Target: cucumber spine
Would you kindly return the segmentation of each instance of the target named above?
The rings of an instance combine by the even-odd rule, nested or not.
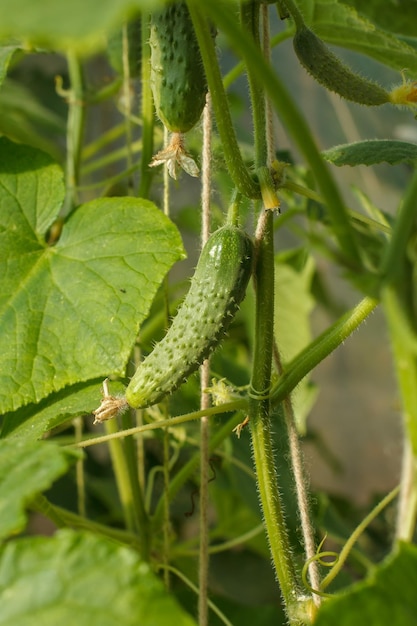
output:
[[[160,402],[165,396],[173,391],[193,372],[198,368],[207,356],[217,347],[227,330],[244,297],[252,270],[253,247],[250,239],[245,232],[234,226],[226,225],[211,235],[202,251],[188,292],[164,338],[160,341],[138,367],[126,390],[126,402],[134,408],[144,408]]]

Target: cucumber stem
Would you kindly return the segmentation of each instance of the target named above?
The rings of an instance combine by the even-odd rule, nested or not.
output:
[[[271,174],[270,170],[265,166],[258,168],[256,173],[260,184],[261,191],[264,208],[270,210],[279,210],[280,202],[276,193],[275,188]]]
[[[253,69],[254,68],[248,67],[246,69],[247,73],[254,130],[254,140],[255,156],[254,163],[256,169],[266,165],[267,152],[266,135],[265,93],[263,87],[260,82],[256,80]],[[259,3],[252,1],[250,2],[242,3],[240,8],[242,28],[246,30],[254,43],[260,49],[259,26]]]
[[[232,196],[227,212],[227,218],[226,223],[234,226],[239,227],[240,204],[242,200],[242,194],[236,189],[232,192]]]
[[[259,198],[260,194],[258,186],[251,176],[242,158],[233,125],[216,53],[215,46],[208,21],[203,14],[200,7],[197,3],[187,3],[199,44],[207,80],[212,100],[218,130],[222,143],[222,147],[227,167],[234,184],[244,195],[250,198]]]
[[[314,528],[312,523],[308,490],[308,483],[305,471],[305,467],[303,454],[297,429],[293,405],[291,396],[289,393],[282,403],[283,412],[285,419],[288,436],[289,450],[293,474],[302,533],[303,537],[306,560],[308,564],[307,568],[309,576],[311,589],[314,591],[320,588],[320,575],[318,563],[315,557],[316,552],[314,532]],[[282,374],[282,363],[280,354],[276,343],[274,343],[274,360],[278,374]],[[319,606],[321,602],[321,597],[313,593],[312,598],[315,605]]]
[[[296,386],[301,380],[350,336],[378,305],[378,301],[374,298],[366,297],[355,306],[355,307],[344,314],[333,324],[322,333],[294,358],[286,366],[282,374],[277,382],[271,390],[271,401],[274,406],[283,400]]]
[[[269,397],[271,376],[274,317],[274,255],[273,232],[273,212],[264,209],[259,219],[256,237],[256,262],[254,275],[256,298],[255,333],[256,341],[254,347],[251,386],[252,393],[249,402],[249,412],[254,462],[258,488],[271,555],[285,605],[289,615],[297,602],[298,586],[293,563],[288,533],[284,517],[275,465],[271,434],[271,406]]]
[[[249,413],[253,456],[257,485],[273,564],[290,621],[291,608],[297,604],[298,587],[295,570],[293,565],[288,532],[282,508],[280,487],[276,470],[271,433],[271,405],[269,397],[274,339],[274,266],[273,213],[270,209],[279,208],[279,203],[268,167],[267,160],[269,152],[268,143],[271,138],[267,136],[265,91],[261,83],[256,80],[255,69],[248,64],[247,69],[254,128],[255,152],[255,166],[260,185],[263,203],[263,209],[259,217],[255,239],[255,265],[254,278],[256,299],[255,304],[255,339],[251,380],[251,396],[249,402]],[[260,51],[259,26],[259,5],[255,1],[240,6],[243,30],[247,30],[254,45]]]
[[[272,104],[270,98],[265,95],[266,137],[266,163],[269,167],[275,161],[275,148],[274,125],[274,121]],[[271,64],[271,45],[269,11],[268,6],[263,3],[261,10],[261,18],[262,16],[261,26],[262,30],[261,47],[263,55],[267,63]]]
[[[299,29],[305,27],[305,22],[301,13],[296,4],[293,0],[284,0],[284,4],[285,4],[293,19],[297,29]]]

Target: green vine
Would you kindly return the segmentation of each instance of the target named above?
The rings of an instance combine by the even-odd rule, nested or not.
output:
[[[261,53],[248,34],[240,28],[231,10],[225,4],[220,5],[216,0],[205,5],[205,11],[222,29],[228,36],[232,45],[245,61],[247,67],[253,71],[260,81],[279,115],[283,124],[294,140],[310,166],[320,188],[333,224],[333,230],[345,257],[345,262],[356,268],[361,266],[361,257],[349,216],[336,184],[315,143],[311,132],[305,120],[294,101],[274,71],[265,61]],[[213,104],[217,99],[213,94]]]

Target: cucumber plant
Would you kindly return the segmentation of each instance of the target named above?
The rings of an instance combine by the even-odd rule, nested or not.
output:
[[[0,475],[3,501],[0,597],[5,623],[26,623],[32,613],[65,624],[107,621],[125,625],[211,624],[317,626],[360,623],[364,616],[380,626],[406,626],[398,615],[415,616],[417,440],[416,223],[417,181],[414,146],[404,142],[352,142],[321,154],[315,138],[324,124],[310,125],[304,86],[296,97],[284,41],[294,44],[293,68],[304,76],[303,66],[324,88],[356,103],[372,105],[373,136],[392,113],[387,133],[410,113],[391,106],[416,102],[417,43],[412,29],[417,13],[408,2],[405,21],[393,3],[326,3],[285,0],[274,2],[135,1],[108,2],[106,11],[94,0],[78,10],[61,5],[58,19],[43,2],[18,7],[10,14],[0,2],[0,80],[10,74],[1,87],[0,190],[0,271],[2,278],[0,341],[1,416]],[[306,420],[316,397],[310,374],[339,347],[349,351],[348,337],[368,318],[366,332],[380,322],[371,314],[379,305],[386,317],[386,330],[393,348],[383,359],[353,359],[360,373],[392,358],[404,411],[401,484],[364,511],[320,488],[312,499],[299,439],[307,433],[310,450],[331,468],[345,450],[329,449]],[[358,177],[360,212],[348,206],[346,187],[334,178],[333,165],[368,165],[380,162],[403,166],[400,193],[394,183],[382,201],[365,189],[366,173]],[[334,42],[370,56],[399,73],[406,66],[411,78],[390,91],[357,75],[327,47]],[[160,179],[148,167],[163,128],[170,141],[150,164],[165,163],[174,178],[180,166],[197,175],[197,165],[185,149],[185,135],[203,155],[201,204],[198,181]],[[67,59],[67,75],[57,80],[60,107],[50,77],[33,80],[32,64],[48,64],[56,50]],[[168,274],[173,263],[185,256],[180,234],[188,248],[201,250],[184,300],[177,304],[184,287],[182,266]],[[32,537],[35,525],[26,528],[25,509],[38,520],[48,518],[61,530],[52,537]],[[313,306],[324,308],[332,322],[313,338],[309,318]],[[328,271],[360,302],[349,308],[326,282]],[[299,151],[283,156],[281,127]],[[401,197],[398,210],[385,213],[393,193]],[[377,518],[399,495],[398,512]],[[61,165],[41,150],[57,155],[66,147]],[[132,91],[138,89],[140,112],[134,110]],[[371,114],[362,107],[351,107],[355,117]],[[119,32],[122,16],[126,21],[122,39],[109,36]],[[330,407],[332,428],[341,410]],[[21,603],[16,589],[32,589]],[[68,110],[68,116],[57,122],[55,110]],[[211,133],[207,93],[214,113]],[[52,573],[60,585],[45,586]],[[50,91],[36,100],[45,81]],[[199,389],[196,371],[204,360]],[[204,125],[194,133],[204,110]]]

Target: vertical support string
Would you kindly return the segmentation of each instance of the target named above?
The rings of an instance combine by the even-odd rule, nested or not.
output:
[[[209,497],[208,491],[209,473],[209,418],[205,416],[201,418],[200,427],[200,516],[199,520],[200,528],[199,563],[199,603],[198,610],[199,626],[208,626],[208,584],[209,562],[209,523],[208,519]],[[211,157],[212,111],[210,94],[208,92],[203,116],[203,140],[202,163],[202,183],[201,196],[202,212],[201,243],[203,247],[210,235],[210,206],[211,184]],[[200,402],[201,409],[207,409],[210,405],[210,397],[206,390],[210,383],[210,361],[206,359],[200,369],[200,385],[201,389]]]

